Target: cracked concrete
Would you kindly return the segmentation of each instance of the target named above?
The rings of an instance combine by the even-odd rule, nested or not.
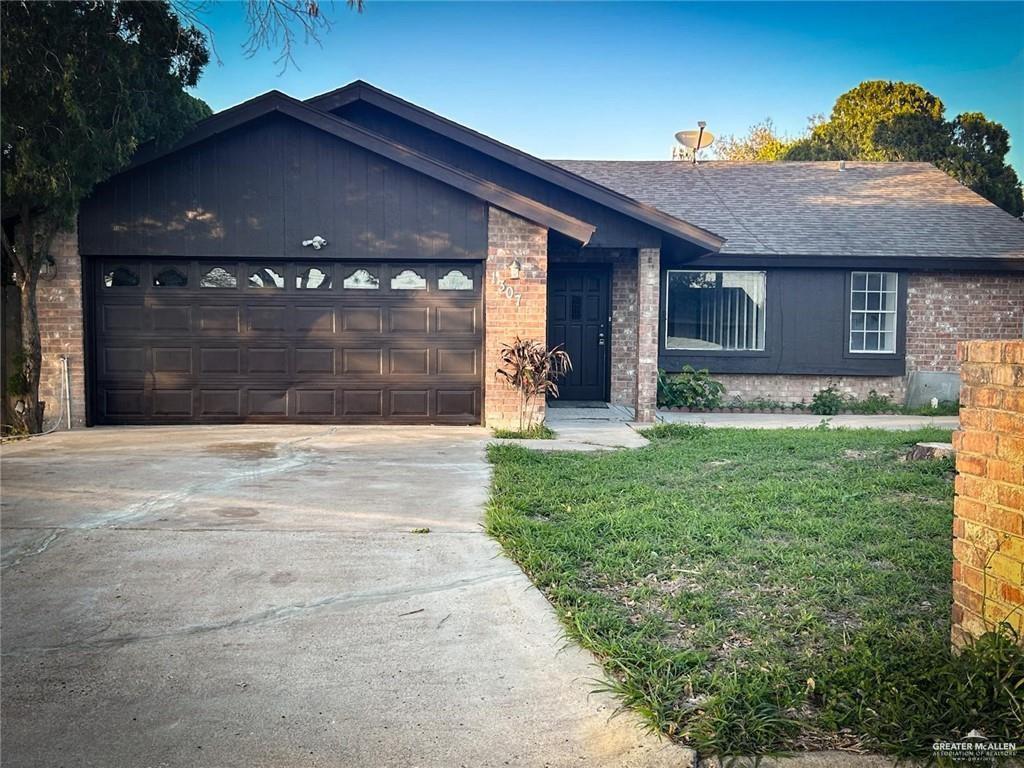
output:
[[[599,672],[589,656],[565,640],[547,602],[479,527],[489,474],[484,458],[485,430],[470,428],[308,427],[99,428],[3,446],[2,552],[3,580],[2,706],[4,763],[22,766],[565,766],[688,766],[693,753],[646,735],[631,715],[612,716],[617,703],[592,691]]]

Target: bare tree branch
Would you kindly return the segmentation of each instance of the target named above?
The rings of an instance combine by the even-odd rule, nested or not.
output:
[[[250,59],[262,50],[278,51],[274,63],[280,66],[281,75],[291,66],[299,69],[294,57],[294,50],[299,42],[321,44],[321,37],[331,30],[331,21],[322,11],[320,0],[244,0],[245,15],[250,34],[243,46],[244,55]],[[208,42],[212,53],[218,64],[223,64],[215,44],[213,28],[203,18],[212,8],[211,0],[171,0],[173,8],[184,24],[201,30]],[[359,13],[363,13],[365,0],[346,0],[346,5]]]

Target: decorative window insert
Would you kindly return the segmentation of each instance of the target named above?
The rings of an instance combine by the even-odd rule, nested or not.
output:
[[[344,279],[343,286],[345,289],[368,290],[375,290],[380,288],[380,279],[365,269],[357,269]]]
[[[332,281],[330,273],[318,267],[309,267],[305,269],[300,269],[296,275],[296,289],[314,289],[329,290],[332,286]]]
[[[273,288],[277,289],[284,288],[285,284],[285,280],[280,268],[271,267],[267,266],[254,269],[250,274],[248,280],[249,287],[260,288]]]
[[[426,289],[426,279],[413,270],[407,269],[401,271],[391,279],[391,290],[421,290]]]
[[[230,271],[223,267],[217,266],[211,268],[202,275],[200,279],[200,288],[221,288],[232,289],[237,287],[237,279],[233,270]]]
[[[458,269],[452,269],[446,274],[438,279],[438,288],[442,290],[473,290],[473,279]]]
[[[896,353],[898,274],[893,272],[865,272],[853,271],[851,275],[850,332],[849,351],[853,353]]]
[[[765,347],[766,307],[766,273],[762,271],[706,271],[668,270],[666,282],[665,348],[676,350],[729,351],[763,351]]]
[[[137,287],[140,283],[138,273],[129,268],[124,266],[118,266],[105,271],[103,279],[105,287],[109,288],[114,287]]]
[[[153,276],[153,287],[182,287],[187,286],[188,282],[187,272],[179,269],[173,266],[169,266],[162,269]]]

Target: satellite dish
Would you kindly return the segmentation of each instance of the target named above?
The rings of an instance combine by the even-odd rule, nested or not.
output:
[[[696,151],[709,147],[714,142],[714,137],[712,133],[701,128],[700,130],[694,130],[680,131],[675,134],[677,141],[684,146]]]

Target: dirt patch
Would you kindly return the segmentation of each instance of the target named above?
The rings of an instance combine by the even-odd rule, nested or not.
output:
[[[211,445],[206,448],[207,453],[213,454],[235,459],[250,460],[270,459],[278,456],[278,444],[273,442],[237,442],[233,443],[222,443]]]
[[[862,460],[875,456],[880,452],[876,450],[868,451],[849,449],[845,449],[842,454],[844,458],[854,460]]]

